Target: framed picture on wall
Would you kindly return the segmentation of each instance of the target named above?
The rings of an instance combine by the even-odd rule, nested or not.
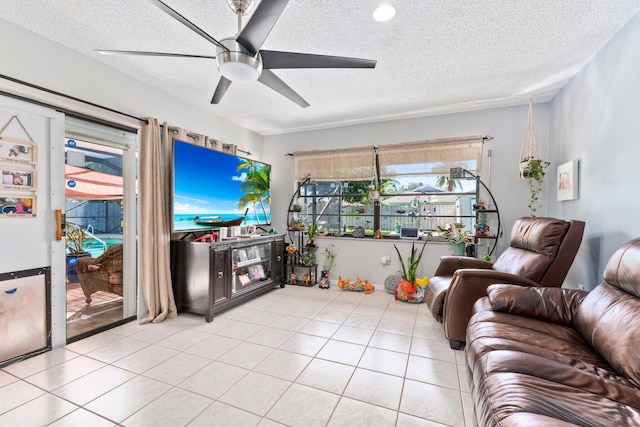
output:
[[[5,189],[33,191],[36,185],[36,169],[27,169],[16,167],[9,165],[0,165],[0,173],[1,171],[0,179],[1,187]]]
[[[0,194],[0,218],[32,217],[36,217],[36,196],[31,195],[27,196],[3,194]]]
[[[27,164],[35,164],[37,160],[36,155],[36,146],[29,142],[22,140],[6,137],[0,137],[0,161]]]
[[[571,161],[557,166],[557,200],[560,201],[573,200],[578,199],[578,161]]]

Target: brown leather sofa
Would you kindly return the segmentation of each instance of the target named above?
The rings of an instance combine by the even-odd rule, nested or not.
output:
[[[467,325],[472,313],[472,307],[476,300],[486,295],[486,290],[489,285],[495,283],[507,283],[525,286],[542,286],[561,287],[564,280],[579,248],[582,239],[585,223],[581,221],[539,217],[525,217],[517,220],[513,226],[509,246],[494,264],[470,257],[448,256],[443,257],[425,292],[425,301],[432,315],[439,321],[443,323],[445,335],[450,342],[451,349],[461,349],[464,345]]]
[[[511,285],[491,285],[487,296],[476,302],[467,332],[466,359],[477,426],[640,426],[640,237],[619,248],[609,261],[604,273],[604,281],[590,292],[558,288],[523,287]]]

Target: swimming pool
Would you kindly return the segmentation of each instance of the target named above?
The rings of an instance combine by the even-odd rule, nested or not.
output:
[[[97,240],[96,238],[90,237],[85,240],[82,245],[85,251],[91,253],[91,258],[96,258],[100,256],[104,251],[104,246],[102,242],[106,243],[108,247],[119,244],[123,244],[123,236],[118,236],[110,235],[109,237],[98,235],[97,238],[102,241]]]

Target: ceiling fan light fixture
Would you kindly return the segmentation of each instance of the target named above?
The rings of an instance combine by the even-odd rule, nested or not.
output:
[[[374,10],[373,15],[374,20],[378,22],[386,22],[390,20],[395,16],[396,12],[395,8],[391,5],[387,3],[382,3]]]
[[[233,82],[252,82],[257,80],[261,75],[263,67],[262,63],[258,58],[239,52],[228,51],[224,52],[220,52],[215,56],[218,64],[218,69],[222,76]]]

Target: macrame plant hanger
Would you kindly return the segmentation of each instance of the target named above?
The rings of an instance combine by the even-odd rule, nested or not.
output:
[[[528,179],[525,172],[528,168],[528,165],[531,160],[539,159],[538,148],[535,137],[535,133],[533,115],[533,106],[532,97],[529,98],[528,119],[525,129],[523,142],[521,148],[519,167],[520,175],[520,179]]]

